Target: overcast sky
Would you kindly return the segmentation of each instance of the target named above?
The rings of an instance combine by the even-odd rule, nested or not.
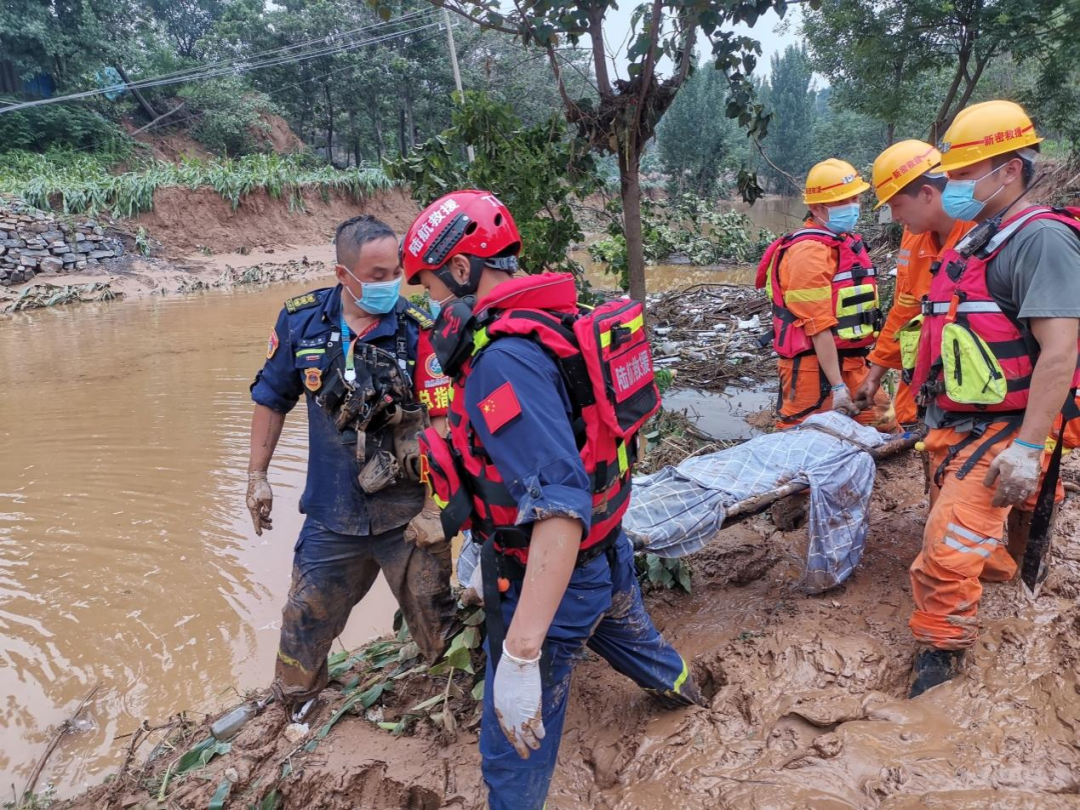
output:
[[[756,71],[758,75],[767,76],[770,70],[770,58],[775,53],[782,52],[787,46],[799,42],[798,30],[802,12],[801,7],[796,4],[789,7],[783,21],[772,10],[761,18],[753,29],[743,25],[737,26],[736,31],[756,38],[762,45],[762,54]],[[616,53],[615,63],[620,76],[626,79],[625,54],[628,43],[632,16],[637,4],[633,2],[627,2],[618,9],[608,12],[606,28],[609,53]],[[666,75],[671,66],[667,59],[660,64],[661,75]],[[820,77],[814,77],[819,88],[823,83]]]

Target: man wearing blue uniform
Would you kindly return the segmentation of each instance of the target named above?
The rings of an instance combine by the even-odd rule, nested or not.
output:
[[[456,462],[454,481],[443,490],[444,517],[469,512],[474,538],[485,542],[481,556],[485,608],[488,615],[488,658],[480,739],[483,772],[491,808],[542,808],[545,802],[563,729],[571,670],[587,646],[670,708],[702,702],[686,663],[656,630],[644,606],[629,542],[620,526],[629,493],[629,446],[594,447],[585,461],[586,434],[596,428],[580,384],[572,392],[565,373],[575,359],[557,363],[560,317],[565,325],[577,315],[572,277],[552,274],[522,279],[512,279],[521,240],[509,211],[492,194],[475,190],[449,193],[423,211],[401,245],[407,279],[423,283],[439,311],[432,337],[442,366],[453,379],[448,440],[424,437],[430,450],[428,476],[438,476]],[[534,332],[529,324],[555,323]],[[496,322],[503,325],[501,336],[493,337]],[[644,361],[635,358],[634,369],[644,370]]]
[[[266,474],[288,412],[306,395],[309,431],[309,465],[300,510],[307,517],[295,546],[291,589],[284,610],[274,685],[275,696],[289,709],[313,699],[327,683],[327,652],[381,569],[423,654],[432,661],[442,654],[453,623],[454,603],[450,588],[450,549],[433,512],[425,507],[424,489],[419,480],[417,433],[424,425],[426,409],[438,424],[444,419],[447,386],[429,344],[430,317],[398,295],[402,279],[396,236],[387,224],[365,215],[343,223],[336,232],[337,286],[313,291],[287,301],[269,337],[265,363],[250,389],[255,406],[252,424],[247,501],[257,535],[272,528],[273,493]]]

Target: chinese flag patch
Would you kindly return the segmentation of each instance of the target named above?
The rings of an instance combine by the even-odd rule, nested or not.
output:
[[[506,382],[495,390],[491,395],[480,403],[480,409],[489,431],[494,435],[522,412],[518,399],[511,383]]]

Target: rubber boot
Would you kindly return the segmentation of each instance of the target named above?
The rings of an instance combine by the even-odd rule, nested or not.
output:
[[[946,650],[931,648],[921,650],[917,655],[914,668],[915,678],[910,691],[909,698],[915,698],[930,689],[952,679],[959,671],[964,655],[964,650]]]

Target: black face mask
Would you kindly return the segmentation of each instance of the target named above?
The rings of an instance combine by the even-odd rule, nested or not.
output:
[[[443,372],[450,377],[456,376],[465,360],[471,355],[473,346],[473,336],[475,329],[473,310],[475,303],[475,297],[470,295],[455,300],[442,308],[432,330],[432,344]]]

